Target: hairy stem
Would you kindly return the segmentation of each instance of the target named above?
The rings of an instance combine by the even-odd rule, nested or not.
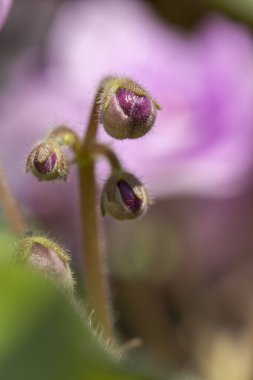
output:
[[[20,234],[25,232],[26,228],[26,224],[21,213],[19,209],[16,201],[7,181],[2,165],[0,163],[0,199],[2,202],[3,208],[6,215],[9,221],[11,227],[15,233]]]
[[[100,224],[97,206],[97,193],[95,177],[95,165],[91,155],[88,154],[87,159],[84,163],[79,166],[80,184],[82,227],[84,243],[84,272],[85,290],[88,302],[94,311],[93,320],[93,327],[97,328],[102,325],[102,329],[104,338],[114,341],[112,320],[106,262],[104,252],[104,241]],[[95,141],[97,129],[97,102],[99,98],[100,89],[96,97],[92,110],[86,134],[80,150],[79,156],[86,156],[90,150]]]
[[[96,139],[98,122],[98,114],[97,110],[99,101],[100,100],[100,96],[102,89],[100,86],[98,90],[93,104],[88,125],[83,143],[83,147],[88,147],[94,143]]]
[[[142,345],[142,342],[140,338],[134,338],[130,340],[129,340],[122,344],[118,347],[117,347],[115,351],[116,353],[121,355],[124,354],[129,351],[139,347]]]

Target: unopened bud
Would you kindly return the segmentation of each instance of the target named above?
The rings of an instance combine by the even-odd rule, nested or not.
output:
[[[64,249],[54,242],[49,239],[45,237],[39,236],[30,236],[22,239],[18,244],[16,251],[16,261],[20,262],[24,262],[35,270],[47,275],[59,282],[69,289],[73,289],[74,284],[71,271],[69,265],[70,258],[64,250]]]
[[[136,177],[129,173],[121,172],[123,173],[116,173],[112,174],[106,182],[103,189],[101,205],[102,212],[105,216],[106,212],[116,219],[122,220],[129,219],[133,219],[137,218],[145,213],[148,207],[149,203],[149,198],[145,188],[143,185]]]
[[[119,139],[131,138],[130,139],[138,138],[146,134],[152,127],[155,121],[157,112],[160,108],[153,98],[149,94],[145,89],[135,82],[126,78],[109,78],[104,81],[104,89],[101,94],[100,105],[100,120],[108,134],[113,137]]]
[[[49,133],[48,138],[53,140],[60,146],[68,146],[76,150],[80,147],[80,141],[78,135],[70,128],[63,125],[61,125],[55,128]]]
[[[26,170],[27,172],[31,171],[39,180],[48,180],[61,179],[65,180],[67,176],[69,168],[68,162],[63,152],[58,144],[51,140],[46,141],[41,143],[33,149],[29,155],[27,162]]]

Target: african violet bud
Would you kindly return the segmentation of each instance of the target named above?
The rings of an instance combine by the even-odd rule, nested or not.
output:
[[[59,283],[63,285],[66,289],[73,290],[74,283],[69,265],[70,258],[66,252],[59,245],[45,237],[39,236],[27,236],[20,241],[17,246],[15,258],[17,262],[23,262],[35,270],[47,275],[55,280]]]
[[[29,155],[27,162],[26,170],[27,172],[31,171],[39,180],[48,180],[61,179],[65,180],[67,177],[69,166],[68,162],[66,158],[59,145],[54,141],[49,139],[41,143],[33,149]]]
[[[129,219],[134,219],[144,214],[148,208],[149,202],[149,198],[147,193],[143,185],[136,177],[129,173],[121,172],[116,172],[109,177],[104,186],[101,203],[102,214],[104,215],[107,213],[116,219],[122,220]]]
[[[106,78],[102,84],[103,91],[101,93],[99,114],[100,112],[100,120],[108,134],[113,137],[119,139],[131,138],[130,139],[138,138],[146,134],[151,128],[155,122],[157,111],[160,107],[144,88],[132,80],[125,78]]]
[[[80,146],[80,141],[78,135],[70,128],[63,125],[61,125],[55,128],[49,133],[48,138],[53,140],[60,146],[68,146],[72,148],[76,151]]]

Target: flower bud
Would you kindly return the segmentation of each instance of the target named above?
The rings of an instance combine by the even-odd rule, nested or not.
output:
[[[42,273],[49,276],[69,289],[73,289],[74,284],[70,268],[68,263],[70,259],[64,250],[59,245],[52,241],[47,238],[40,236],[29,236],[21,240],[18,244],[16,252],[16,262],[24,262],[33,269]]]
[[[60,125],[52,130],[48,135],[48,139],[54,140],[59,146],[68,146],[72,148],[76,151],[80,146],[80,141],[78,135],[70,128],[63,125]]]
[[[51,140],[48,140],[41,143],[32,150],[28,158],[27,163],[26,170],[27,172],[31,171],[39,180],[48,180],[61,179],[65,180],[67,176],[69,167],[68,162],[63,152],[58,144]]]
[[[134,219],[144,214],[148,208],[149,202],[149,198],[147,193],[143,185],[136,177],[129,173],[121,172],[112,174],[106,182],[103,189],[101,205],[102,213],[104,216],[107,213],[116,219],[122,220],[129,219]]]
[[[100,107],[100,120],[108,134],[113,137],[119,139],[131,138],[130,139],[138,138],[146,134],[151,128],[155,122],[157,111],[160,107],[144,88],[135,82],[126,78],[107,78],[104,82],[103,91],[101,92]]]

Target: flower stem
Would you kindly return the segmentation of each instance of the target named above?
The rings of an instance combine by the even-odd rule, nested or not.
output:
[[[26,224],[20,211],[17,204],[16,200],[13,195],[6,178],[2,165],[0,163],[0,199],[2,202],[2,206],[3,204],[4,211],[9,221],[11,227],[15,233],[20,234],[25,232],[26,228]]]
[[[81,204],[82,226],[84,245],[84,272],[85,290],[88,302],[91,307],[94,311],[93,321],[93,327],[96,329],[102,325],[102,329],[103,337],[114,342],[112,317],[111,312],[106,263],[104,253],[104,241],[98,215],[97,203],[97,193],[95,177],[95,166],[94,161],[88,153],[96,138],[97,126],[97,102],[99,98],[100,90],[99,88],[92,110],[86,135],[80,149],[80,155],[87,155],[87,159],[84,164],[79,165],[80,187]]]

